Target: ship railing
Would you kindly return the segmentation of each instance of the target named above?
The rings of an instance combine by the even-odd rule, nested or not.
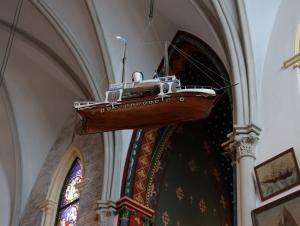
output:
[[[123,89],[132,88],[134,87],[134,83],[119,83],[115,84],[110,84],[109,91],[113,91]]]
[[[77,108],[87,107],[92,106],[98,104],[99,104],[99,102],[93,101],[78,101],[74,102],[74,107]]]
[[[166,97],[169,97],[168,93],[169,94],[173,93],[172,88],[173,84],[176,84],[176,88],[181,86],[180,85],[179,83],[178,85],[178,81],[181,82],[178,80],[174,81],[162,82],[158,85],[160,85],[160,94],[159,92],[158,97],[162,98],[162,99]],[[168,85],[167,92],[165,92],[165,84],[167,84]]]
[[[165,77],[159,77],[160,82],[165,83],[170,83],[171,82],[180,84],[180,80],[178,79],[174,76],[169,76]]]
[[[124,83],[124,89],[133,88],[134,87],[134,83]]]
[[[160,81],[167,81],[165,82],[169,81],[173,81],[178,80],[175,75],[168,75],[170,76],[159,77]]]
[[[182,86],[179,88],[184,89],[210,89],[214,90],[216,89],[211,86],[206,86],[192,85],[185,85],[187,86]]]
[[[115,84],[110,84],[109,87],[109,91],[117,90],[122,89],[123,89],[123,85],[124,87],[123,83],[113,83]]]

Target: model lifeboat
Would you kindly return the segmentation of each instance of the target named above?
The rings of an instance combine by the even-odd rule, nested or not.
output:
[[[212,88],[194,87],[182,87],[179,80],[174,76],[156,77],[154,79],[144,80],[142,72],[134,72],[132,78],[132,83],[128,83],[112,84],[106,94],[105,101],[101,102],[75,102],[74,106],[81,118],[81,123],[80,134],[91,134],[101,132],[128,129],[133,129],[149,127],[158,127],[181,122],[204,119],[209,116],[213,108],[217,98],[216,92]]]

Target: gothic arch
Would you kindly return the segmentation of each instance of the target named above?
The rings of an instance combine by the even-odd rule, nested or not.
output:
[[[223,167],[229,170],[231,188],[221,185],[228,193],[222,195],[216,191],[216,196],[224,197],[225,202],[230,206],[230,210],[220,211],[222,217],[220,218],[223,224],[228,223],[230,226],[234,221],[235,204],[234,188],[235,180],[234,171],[228,159],[222,155],[221,143],[225,140],[228,133],[232,131],[232,99],[230,90],[224,94],[224,95],[216,105],[211,115],[207,120],[168,126],[163,128],[150,128],[138,130],[134,132],[128,154],[123,180],[122,195],[130,197],[135,201],[147,207],[154,209],[157,213],[162,214],[162,212],[159,208],[159,202],[163,187],[163,182],[167,179],[169,163],[174,161],[174,156],[179,153],[185,155],[182,148],[176,148],[182,145],[191,151],[191,155],[196,155],[203,152],[212,152],[214,157],[205,156],[211,159],[212,165],[206,169],[208,173],[214,174],[223,175]],[[183,85],[191,85],[191,84],[212,86],[216,87],[216,83],[224,86],[228,84],[229,77],[224,66],[218,57],[209,46],[198,38],[186,32],[179,31],[175,36],[172,42],[175,46],[191,56],[197,61],[202,68],[199,73],[197,68],[179,54],[171,47],[169,48],[170,62],[170,71],[175,74],[180,78]],[[193,137],[197,140],[202,142],[196,144],[196,150],[188,145],[191,140],[185,138]],[[214,82],[205,77],[205,73],[214,78]],[[160,225],[158,219],[163,216],[156,216],[156,225]],[[184,140],[181,144],[174,144],[179,140]],[[188,225],[193,225],[193,222],[184,222]],[[218,166],[217,161],[222,164],[222,167]],[[175,225],[174,221],[169,225]]]
[[[84,163],[84,159],[82,154],[81,152],[76,146],[72,145],[73,146],[70,146],[58,165],[55,171],[50,184],[46,199],[42,204],[46,205],[43,218],[42,226],[53,226],[54,224],[57,211],[57,207],[59,200],[62,188],[66,177],[73,163],[76,158],[79,158],[82,163]],[[83,174],[84,172],[84,164],[82,164],[83,170]]]

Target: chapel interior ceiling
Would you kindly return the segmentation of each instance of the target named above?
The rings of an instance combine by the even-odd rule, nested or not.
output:
[[[99,41],[96,32],[97,22],[91,16],[94,12],[97,16],[97,10],[93,11],[87,7],[87,2],[93,1],[69,1],[31,0],[23,2],[18,26],[5,75],[5,88],[1,89],[1,97],[0,108],[6,110],[1,112],[0,118],[1,122],[6,122],[6,126],[1,127],[1,134],[7,134],[9,142],[1,149],[1,155],[6,156],[7,164],[2,164],[6,173],[5,177],[11,178],[8,186],[11,193],[10,205],[13,210],[15,201],[23,207],[34,183],[38,172],[51,146],[59,133],[65,120],[73,111],[73,101],[99,98],[107,87],[109,80],[107,66],[105,67]],[[164,1],[156,1],[155,9],[172,23],[175,31],[182,30],[190,32],[206,41],[217,53],[224,62],[226,68],[229,68],[224,40],[220,23],[211,1],[193,1],[168,0]],[[10,28],[17,5],[17,0],[0,0],[0,59],[3,59]],[[14,197],[15,186],[21,186],[20,199]],[[183,9],[191,11],[190,15],[179,13]],[[26,175],[30,175],[22,183],[20,179]],[[144,13],[148,2],[142,5]],[[139,4],[137,0],[133,0],[130,4]],[[235,7],[229,4],[225,7]],[[72,38],[67,42],[66,37]],[[40,7],[42,3],[45,8]],[[172,3],[172,8],[168,7]],[[14,171],[10,168],[14,166]]]

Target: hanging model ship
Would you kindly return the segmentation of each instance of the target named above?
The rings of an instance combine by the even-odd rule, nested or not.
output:
[[[182,87],[180,81],[175,75],[170,76],[158,77],[156,74],[153,79],[144,80],[144,75],[140,72],[134,72],[132,75],[132,83],[123,83],[124,79],[126,46],[127,41],[124,41],[125,45],[123,58],[122,83],[110,85],[109,89],[106,93],[104,102],[75,102],[74,106],[81,117],[81,129],[80,134],[91,134],[100,132],[127,129],[132,129],[150,127],[157,127],[164,126],[169,124],[195,120],[204,119],[209,116],[217,98],[216,92],[212,88],[190,87]],[[168,67],[167,57],[165,57],[165,67]]]

